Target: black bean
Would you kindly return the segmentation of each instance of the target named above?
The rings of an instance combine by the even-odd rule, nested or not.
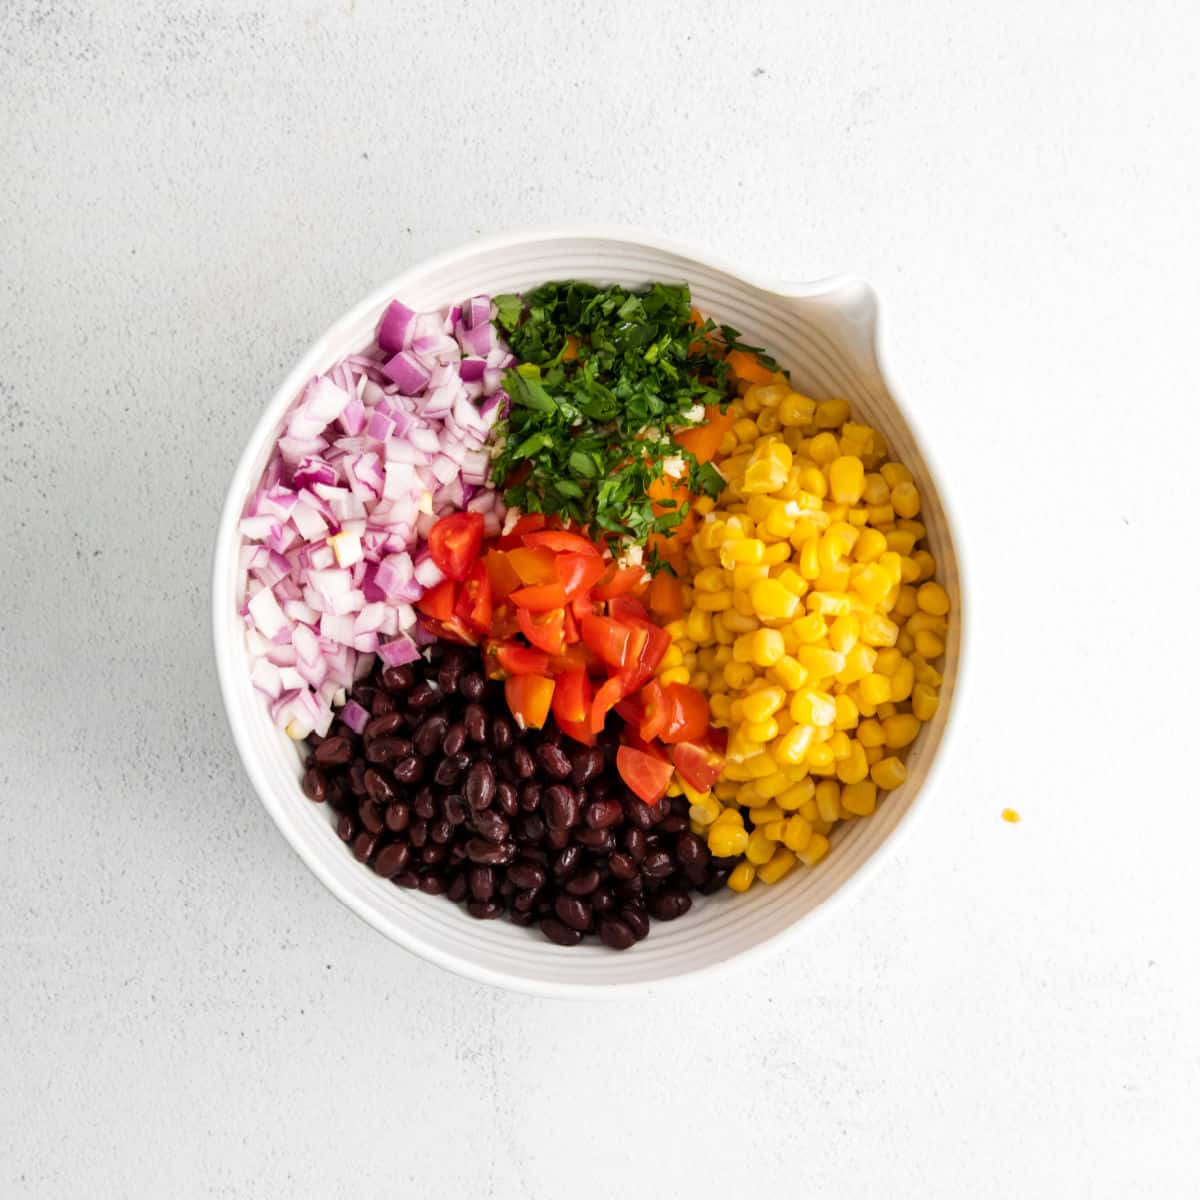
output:
[[[707,862],[709,855],[707,848],[701,839],[694,833],[687,831],[679,835],[676,844],[676,855],[681,864],[685,867],[701,862]]]
[[[398,886],[408,888],[416,888],[420,879],[414,870],[409,869],[401,872],[393,878],[393,882]]]
[[[423,892],[430,895],[439,895],[445,893],[448,885],[445,879],[437,871],[431,871],[419,876],[417,887]]]
[[[639,904],[626,904],[620,908],[620,917],[630,928],[638,941],[643,939],[649,934],[649,919],[644,907]]]
[[[494,771],[490,764],[484,761],[475,763],[469,768],[464,789],[464,796],[473,809],[480,810],[488,807],[496,793],[496,783]]]
[[[497,753],[504,753],[510,749],[514,740],[513,724],[503,715],[498,715],[493,719],[491,731],[491,744]]]
[[[423,786],[413,794],[412,807],[416,816],[427,821],[433,817],[437,807],[435,793],[431,787]]]
[[[352,853],[361,862],[367,862],[372,856],[379,841],[379,835],[364,831],[356,835],[351,845]]]
[[[351,793],[357,797],[361,797],[367,794],[365,781],[366,765],[361,759],[357,759],[350,764],[346,777]]]
[[[618,918],[604,918],[599,923],[598,930],[600,938],[606,945],[615,950],[624,950],[630,948],[637,940],[632,929],[625,921]]]
[[[673,834],[688,829],[689,823],[688,818],[679,815],[674,813],[671,813],[661,820],[656,827],[657,830],[666,834]]]
[[[365,701],[359,701],[367,707],[373,716],[381,716],[391,712],[397,711],[397,698],[380,690],[374,697],[368,706]]]
[[[638,828],[625,829],[623,843],[627,852],[634,862],[640,864],[646,853],[646,845],[645,834]]]
[[[404,831],[408,826],[411,819],[411,807],[403,801],[396,801],[388,806],[385,812],[385,825],[391,832],[398,833]]]
[[[463,676],[458,685],[460,694],[468,701],[478,701],[482,699],[486,690],[486,682],[484,676],[477,671],[473,671]]]
[[[517,892],[512,899],[512,907],[514,911],[523,912],[532,912],[538,903],[539,889],[534,888]]]
[[[504,865],[511,862],[515,856],[515,846],[510,842],[496,844],[482,838],[472,838],[466,844],[467,856],[472,862],[485,865]]]
[[[598,913],[608,913],[617,906],[617,898],[615,892],[611,886],[604,884],[591,893],[589,898],[594,910]]]
[[[434,683],[424,680],[412,686],[408,694],[406,703],[410,709],[420,710],[432,708],[441,701],[442,695],[439,688]]]
[[[477,919],[494,919],[499,917],[504,910],[502,904],[492,901],[471,900],[466,903],[466,909],[471,916]]]
[[[455,722],[448,727],[442,740],[442,748],[443,754],[449,757],[456,756],[462,752],[467,742],[467,731],[464,722]]]
[[[326,738],[315,748],[314,755],[317,764],[322,767],[331,767],[341,765],[349,762],[353,756],[353,749],[349,738],[339,734]]]
[[[533,812],[538,809],[542,799],[542,787],[536,780],[527,780],[521,784],[518,793],[519,807],[526,812]]]
[[[587,807],[584,814],[587,825],[594,829],[606,829],[618,823],[623,815],[622,806],[616,799],[593,800]]]
[[[674,920],[688,911],[692,904],[691,898],[685,892],[674,889],[665,889],[650,897],[647,903],[650,913],[657,919],[663,921]]]
[[[470,763],[470,759],[464,753],[459,753],[443,759],[438,765],[434,773],[434,782],[443,787],[450,787],[457,783]]]
[[[404,842],[392,842],[379,850],[372,865],[374,870],[379,874],[386,877],[393,877],[406,868],[409,862],[411,855],[410,847]]]
[[[545,844],[551,849],[557,851],[567,846],[571,838],[571,831],[564,828],[553,827],[548,829],[544,836]]]
[[[413,737],[413,744],[416,751],[423,756],[431,756],[440,746],[447,728],[447,722],[445,716],[435,715],[424,719],[414,732]]]
[[[337,835],[343,842],[350,842],[357,832],[357,825],[354,819],[348,815],[343,815],[339,817],[335,828]]]
[[[530,813],[521,817],[518,827],[518,836],[524,841],[537,843],[546,835],[546,826],[544,820],[537,813]]]
[[[488,725],[486,712],[482,706],[476,703],[472,703],[467,706],[464,712],[463,722],[467,736],[473,743],[484,744],[488,739]]]
[[[569,845],[562,849],[555,858],[553,862],[553,870],[556,876],[562,877],[571,874],[581,862],[583,855],[583,849],[577,845]]]
[[[388,666],[383,670],[381,678],[383,687],[392,692],[404,692],[412,688],[415,681],[415,675],[413,669],[407,665]]]
[[[612,829],[593,829],[585,827],[579,827],[573,831],[572,836],[574,841],[598,853],[607,854],[616,848],[616,839]]]
[[[364,829],[373,834],[380,834],[385,829],[384,810],[375,804],[368,798],[364,797],[359,806],[359,817],[360,823]]]
[[[453,875],[449,881],[446,893],[448,899],[456,903],[463,901],[468,895],[468,882],[466,873],[460,871]]]
[[[568,926],[559,920],[552,917],[547,917],[540,922],[540,927],[545,937],[552,942],[561,946],[575,946],[582,940],[582,933]]]
[[[531,778],[537,770],[536,762],[531,752],[523,745],[519,745],[514,748],[512,755],[512,761],[517,777],[523,780]]]
[[[516,887],[523,889],[537,889],[544,885],[546,878],[546,871],[540,866],[526,862],[518,862],[508,868],[508,877]]]
[[[492,899],[496,888],[495,872],[491,867],[484,865],[473,865],[468,870],[467,875],[468,883],[471,894],[475,899],[486,901]]]
[[[713,869],[704,883],[700,885],[699,889],[702,895],[709,895],[721,890],[725,885],[732,871],[731,867]]]
[[[447,694],[452,694],[458,689],[460,678],[462,673],[463,665],[460,659],[453,658],[445,661],[437,673],[437,682],[440,689]]]
[[[419,819],[411,822],[408,833],[410,843],[415,847],[419,849],[425,845],[428,835],[428,823],[424,820]]]
[[[672,873],[675,868],[675,863],[672,857],[668,852],[661,850],[655,850],[648,854],[641,865],[642,873],[649,878],[658,879],[664,878]]]
[[[554,903],[554,910],[560,921],[571,928],[583,932],[588,931],[591,925],[593,916],[591,906],[587,901],[581,898],[563,894],[559,894]]]
[[[565,882],[565,890],[572,895],[581,896],[586,896],[595,891],[600,883],[600,872],[593,867],[579,872]]]
[[[396,763],[392,770],[396,779],[403,784],[410,785],[417,783],[424,777],[425,769],[424,759],[411,755]]]
[[[441,863],[446,856],[446,848],[444,844],[437,843],[430,841],[420,852],[420,860],[423,864],[430,865]]]
[[[496,785],[496,804],[508,817],[515,817],[519,811],[518,794],[512,784],[506,781],[502,781]]]
[[[617,851],[610,854],[608,860],[608,868],[613,877],[618,880],[628,880],[636,876],[638,872],[638,866],[628,854],[622,851]]]
[[[535,914],[529,911],[522,911],[514,909],[509,912],[508,919],[512,924],[519,926],[529,926],[533,924],[536,919]]]
[[[561,784],[554,784],[544,790],[542,797],[542,806],[548,825],[553,828],[568,829],[578,821],[579,815],[577,799],[571,789]]]
[[[382,736],[391,735],[401,728],[402,720],[399,713],[393,711],[375,717],[366,724],[362,735],[368,742]]]
[[[544,740],[536,749],[535,754],[538,765],[544,775],[554,780],[565,780],[571,773],[571,762],[561,748]]]
[[[605,762],[603,750],[594,747],[581,750],[574,754],[571,765],[571,776],[574,783],[578,785],[583,785],[594,779],[604,768]]]
[[[302,783],[302,787],[305,794],[309,799],[316,803],[324,802],[327,790],[325,778],[317,767],[312,767],[305,772]]]
[[[453,824],[443,817],[430,823],[429,836],[437,845],[443,845],[450,840],[453,830]]]
[[[446,819],[453,825],[457,826],[462,824],[466,821],[468,813],[468,807],[462,796],[451,794],[445,797],[443,801],[443,811]]]
[[[472,827],[490,842],[503,842],[510,835],[510,828],[508,820],[502,815],[491,810],[482,810],[474,813],[471,819]]]
[[[370,768],[365,771],[364,778],[364,786],[366,794],[377,804],[384,805],[391,803],[398,798],[392,782],[386,775],[376,769]]]

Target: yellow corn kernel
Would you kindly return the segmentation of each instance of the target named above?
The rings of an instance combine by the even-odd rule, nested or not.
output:
[[[733,600],[733,592],[727,588],[720,591],[709,593],[698,593],[694,599],[695,606],[704,611],[711,612],[723,612],[729,609]]]
[[[721,802],[726,803],[732,801],[736,796],[738,785],[724,779],[719,779],[713,789],[713,793]]]
[[[810,495],[811,501],[806,507],[813,508],[820,508],[820,503],[827,496],[829,484],[827,476],[818,466],[802,466],[799,478],[802,490]]]
[[[832,774],[834,761],[833,754],[828,744],[818,742],[810,746],[806,759],[806,767],[814,774],[826,776]]]
[[[830,846],[828,839],[822,833],[814,833],[805,850],[797,854],[798,860],[809,866],[813,866],[824,858],[828,853]]]
[[[773,822],[781,821],[784,815],[783,810],[776,804],[767,804],[751,808],[747,814],[752,824],[757,828],[762,828]]]
[[[833,822],[840,818],[840,805],[841,785],[835,780],[822,780],[816,787],[815,796],[819,815],[822,820]]]
[[[769,567],[776,567],[788,562],[792,554],[792,550],[788,542],[777,542],[768,546],[764,554],[764,563]]]
[[[769,837],[761,830],[755,829],[749,837],[745,853],[746,861],[759,865],[768,862],[774,852],[775,846]]]
[[[845,664],[837,677],[839,682],[848,685],[853,684],[863,679],[873,671],[876,663],[877,651],[873,648],[860,641],[846,653]]]
[[[761,629],[750,636],[752,640],[751,653],[751,660],[757,667],[768,668],[776,664],[785,654],[785,646],[782,633],[774,629]]]
[[[907,772],[904,764],[896,755],[883,758],[871,767],[870,774],[872,780],[880,790],[892,790],[900,786],[906,780]]]
[[[727,880],[727,886],[736,893],[745,893],[755,881],[756,871],[755,865],[744,859],[734,867]]]
[[[694,801],[689,809],[689,815],[692,820],[705,827],[712,824],[720,814],[721,810],[720,802],[711,794],[707,794]]]
[[[939,697],[936,691],[926,683],[917,683],[914,687],[912,695],[912,713],[920,721],[930,721],[936,713],[939,705]]]
[[[690,685],[700,691],[706,693],[710,690],[711,680],[711,676],[707,671],[699,670],[693,670],[691,676]]]
[[[693,641],[701,646],[709,644],[712,640],[713,634],[713,621],[711,613],[694,607],[689,613],[685,621],[686,635]]]
[[[910,532],[898,529],[894,529],[885,535],[887,543],[889,549],[903,556],[909,555],[913,551],[916,539]],[[915,563],[911,569],[913,580],[916,576]],[[902,568],[902,578],[904,573]]]
[[[773,752],[778,762],[788,764],[802,764],[806,761],[813,742],[813,727],[803,724],[797,724],[781,737],[774,747]]]
[[[806,607],[810,613],[836,617],[850,613],[854,606],[851,597],[843,591],[822,591],[811,592],[806,598]]]
[[[764,747],[760,744],[755,744],[755,753],[747,757],[743,764],[749,779],[761,779],[775,774],[778,768],[774,759],[764,751]]]
[[[915,655],[915,642],[913,636],[902,630],[897,639],[896,646],[904,655],[911,656]]]
[[[858,783],[866,779],[870,769],[864,746],[857,740],[850,742],[850,752],[845,758],[838,761],[836,770],[838,778],[845,784],[853,784]]]
[[[726,530],[724,521],[719,519],[703,523],[692,544],[692,549],[700,548],[710,550],[716,550],[724,540]]]
[[[759,431],[764,434],[772,434],[778,432],[782,426],[777,410],[773,408],[766,408],[757,416],[756,423]]]
[[[890,715],[882,722],[885,735],[886,745],[891,749],[898,749],[907,746],[914,741],[920,731],[920,720],[910,713]]]
[[[865,752],[868,764],[873,765],[885,756],[885,749],[882,745],[867,747]]]
[[[860,681],[859,686],[860,694],[867,703],[873,706],[877,706],[888,701],[891,694],[891,680],[886,676],[879,673],[872,673]]]
[[[723,590],[726,586],[725,572],[720,567],[706,567],[696,573],[692,580],[692,585],[698,592],[713,593]]]
[[[866,779],[859,782],[847,784],[842,790],[841,797],[841,804],[849,812],[857,816],[867,816],[875,811],[877,799],[877,786],[873,781]]]
[[[781,688],[773,686],[765,686],[751,692],[742,699],[743,717],[752,722],[763,722],[774,716],[786,701],[786,695]]]
[[[917,580],[929,580],[936,571],[936,563],[931,554],[925,550],[916,550],[911,557],[918,568]]]
[[[904,659],[900,651],[893,647],[888,647],[879,650],[876,657],[875,672],[890,677],[896,673]]]
[[[822,402],[817,406],[815,416],[815,424],[819,429],[828,430],[836,429],[849,419],[850,409],[848,402],[843,399],[832,399]]]
[[[854,558],[861,563],[868,563],[876,561],[888,548],[886,536],[877,530],[868,528],[863,530],[854,548]]]
[[[772,885],[778,882],[788,874],[795,866],[798,860],[791,851],[783,847],[777,847],[768,862],[759,866],[757,870],[757,878],[765,884]]]
[[[779,407],[779,414],[781,422],[785,427],[797,427],[807,425],[813,421],[816,409],[816,402],[801,394],[794,392],[789,392],[781,401]]]
[[[720,693],[710,694],[709,701],[710,713],[715,722],[721,725],[726,724],[730,719],[731,702],[726,695]]]
[[[779,735],[778,724],[772,717],[762,721],[743,721],[738,731],[740,736],[747,741],[759,744],[770,742]]]
[[[762,563],[766,545],[759,539],[747,537],[729,539],[721,545],[719,553],[722,565],[728,570],[741,563],[750,564],[758,564]]]
[[[895,519],[895,513],[889,502],[881,505],[868,505],[869,522],[877,528],[884,525],[891,525]]]
[[[848,757],[851,752],[851,741],[846,731],[835,730],[829,739],[828,744],[836,763]]]
[[[814,833],[824,836],[828,834],[833,827],[833,823],[828,821],[823,820],[819,818],[812,821]]]
[[[805,580],[810,581],[817,579],[821,571],[821,565],[819,557],[819,541],[815,536],[807,540],[801,548],[799,562],[799,573]]]
[[[763,800],[770,801],[774,800],[788,788],[789,782],[788,778],[782,771],[776,770],[770,775],[754,780],[750,786],[754,794],[753,800],[746,805],[752,808],[760,808]]]
[[[768,675],[789,691],[795,691],[802,687],[808,677],[807,673],[794,656],[785,654],[770,668]]]
[[[803,851],[807,846],[812,835],[812,824],[801,815],[797,813],[789,818],[786,823],[782,840],[785,846],[793,852]]]
[[[886,735],[880,722],[873,717],[860,722],[856,730],[857,739],[867,748],[880,747],[886,743]]]
[[[861,641],[871,646],[880,647],[894,646],[899,635],[899,629],[897,625],[886,617],[878,613],[870,613],[862,618],[860,635]]]
[[[881,722],[896,713],[897,707],[895,703],[888,701],[877,706],[877,715]]]
[[[775,569],[777,573],[773,577],[789,591],[798,597],[803,597],[808,589],[808,583],[792,566],[788,565]]]
[[[691,673],[685,666],[677,666],[660,672],[658,676],[660,683],[665,684],[669,683],[690,684],[691,678]]]
[[[890,499],[890,487],[881,473],[870,473],[865,478],[864,484],[863,501],[868,507],[881,505]]]
[[[660,667],[667,668],[676,667],[682,665],[683,661],[683,653],[678,643],[672,643],[666,650],[660,663]]]
[[[699,497],[692,502],[692,509],[701,517],[706,516],[715,509],[716,501],[711,497],[706,495]]]
[[[852,614],[846,614],[835,618],[831,625],[828,634],[830,644],[837,653],[844,655],[857,643],[860,629],[860,621]]]
[[[862,460],[856,457],[842,456],[829,463],[828,472],[831,494],[836,503],[850,505],[857,504],[862,497],[865,484],[865,474]]]
[[[835,695],[835,708],[836,712],[834,725],[837,730],[848,730],[853,729],[857,726],[859,719],[858,709],[852,697],[846,694]]]
[[[905,584],[911,584],[918,581],[920,574],[920,569],[914,559],[907,555],[901,557],[901,582]]]
[[[811,680],[818,681],[837,675],[845,666],[845,655],[834,650],[816,645],[804,645],[799,648],[796,656]]]
[[[840,451],[838,440],[832,433],[822,432],[813,437],[809,446],[809,455],[817,466],[824,467],[833,461],[839,455]]]
[[[754,421],[748,418],[744,417],[735,421],[732,431],[741,444],[750,444],[757,440],[759,431]]]
[[[806,777],[792,784],[775,799],[784,812],[794,812],[800,809],[814,797],[815,791],[815,785],[812,778]]]
[[[827,693],[815,690],[805,690],[795,694],[789,708],[792,719],[799,725],[810,725],[819,727],[833,726],[836,716],[836,701]]]
[[[908,700],[914,688],[915,674],[913,664],[908,659],[902,659],[896,671],[891,677],[890,701],[898,703]]]
[[[725,823],[720,819],[709,828],[707,841],[710,852],[715,856],[720,858],[729,857],[744,853],[749,842],[749,835],[741,823],[741,816],[737,815],[737,824]]]
[[[874,607],[880,605],[893,583],[881,563],[869,563],[856,573],[850,584],[851,589],[858,594],[867,605]]]
[[[725,665],[722,671],[723,678],[731,689],[740,690],[748,686],[754,677],[754,669],[747,663],[733,661]]]
[[[917,489],[911,481],[901,481],[892,487],[890,499],[893,508],[899,517],[909,519],[916,517],[921,508],[920,496]]]
[[[916,652],[926,659],[932,659],[941,656],[945,650],[945,642],[934,633],[923,631],[916,633],[913,639]]]
[[[767,459],[751,462],[746,469],[741,486],[742,492],[746,494],[774,492],[783,487],[787,481],[788,475],[787,470],[778,463]],[[785,450],[787,446],[781,443]]]
[[[936,616],[944,616],[949,612],[950,602],[948,594],[942,586],[935,582],[926,582],[917,590],[917,603],[921,611]]]
[[[881,467],[880,472],[889,488],[894,488],[899,484],[905,482],[912,482],[913,478],[911,472],[903,464],[896,462],[888,462]]]
[[[751,647],[753,634],[745,633],[738,636],[733,643],[733,661],[739,663],[749,663],[753,660]]]
[[[918,595],[917,590],[907,584],[898,590],[896,602],[891,611],[896,617],[909,617],[917,611],[918,601]]]

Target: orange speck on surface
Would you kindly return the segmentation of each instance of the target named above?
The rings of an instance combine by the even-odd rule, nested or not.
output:
[[[1007,822],[1016,824],[1021,820],[1019,813],[1009,807],[1002,811],[1002,819]]]

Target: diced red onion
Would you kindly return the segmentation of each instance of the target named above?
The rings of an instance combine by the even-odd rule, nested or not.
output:
[[[409,348],[412,342],[413,330],[417,314],[413,310],[396,300],[392,300],[384,312],[378,327],[376,339],[380,348],[390,353],[396,353]]]
[[[370,713],[356,701],[350,699],[340,710],[338,714],[340,720],[344,723],[355,733],[361,735],[370,719]]]

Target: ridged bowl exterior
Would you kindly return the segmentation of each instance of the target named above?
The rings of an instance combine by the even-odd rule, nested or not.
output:
[[[954,704],[961,652],[964,598],[951,522],[922,446],[883,376],[876,348],[877,304],[870,288],[854,279],[790,286],[756,281],[711,257],[646,233],[602,228],[526,230],[469,244],[410,269],[362,301],[314,344],[272,397],[237,467],[221,517],[213,566],[213,613],[216,659],[227,714],[242,760],[261,800],[295,851],[333,893],[385,936],[433,962],[478,981],[542,995],[597,995],[617,987],[647,985],[718,966],[799,933],[811,917],[864,876],[910,817],[928,783]],[[795,870],[779,885],[697,899],[690,913],[673,923],[653,923],[650,937],[623,954],[589,944],[567,949],[550,944],[537,932],[500,921],[478,922],[447,900],[397,888],[356,861],[333,833],[329,810],[307,800],[301,790],[298,748],[274,727],[253,685],[236,605],[245,580],[238,576],[239,519],[269,456],[285,412],[309,378],[370,341],[380,312],[392,296],[417,309],[437,307],[475,294],[520,291],[557,278],[634,286],[655,280],[689,282],[697,308],[739,329],[748,343],[764,346],[789,370],[795,387],[818,400],[843,396],[857,416],[884,432],[893,455],[910,466],[920,490],[930,546],[952,603],[940,710],[908,752],[908,780],[871,817],[837,827],[829,857],[815,868]]]

